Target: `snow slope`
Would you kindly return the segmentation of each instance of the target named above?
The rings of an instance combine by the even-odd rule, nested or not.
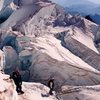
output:
[[[55,77],[56,81],[56,88],[61,86],[63,84],[78,85],[82,85],[99,84],[99,76],[100,72],[91,66],[86,63],[78,57],[74,55],[68,50],[61,45],[60,40],[58,40],[52,35],[44,35],[44,36],[36,38],[35,42],[31,42],[31,47],[35,47],[33,48],[32,57],[32,64],[29,69],[30,69],[30,81],[35,81],[39,82],[40,81],[45,84],[46,84],[46,81],[44,80],[48,80],[51,77]],[[92,79],[94,80],[91,80]]]
[[[58,33],[58,34],[62,32],[62,33],[65,32],[66,32],[66,36],[67,35],[65,38],[68,36],[70,36],[74,39],[83,44],[89,48],[97,53],[99,53],[97,49],[94,44],[93,40],[93,33],[91,38],[91,36],[89,36],[89,33],[82,33],[84,32],[80,29],[74,26],[69,26],[71,27],[58,27],[52,28],[51,26],[50,30],[52,34],[53,32],[54,34]]]
[[[53,37],[53,35],[45,35],[45,36],[37,38],[36,42],[37,41],[36,43],[31,43],[33,44],[38,48],[43,48],[39,50],[42,51],[44,53],[46,53],[54,59],[56,59],[60,61],[63,61],[68,62],[74,65],[78,65],[78,63],[81,67],[82,65],[84,69],[86,67],[86,69],[89,68],[91,68],[88,70],[92,69],[89,65],[84,62],[78,57],[74,55],[68,50],[66,48],[62,47],[61,42],[61,41],[56,39],[56,38]],[[85,66],[89,66],[87,67]]]

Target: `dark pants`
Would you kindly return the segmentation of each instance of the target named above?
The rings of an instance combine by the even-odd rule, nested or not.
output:
[[[20,85],[16,85],[16,89],[17,93],[22,92],[22,86]]]
[[[50,88],[49,94],[52,95],[54,94],[51,92],[53,92],[53,88]]]

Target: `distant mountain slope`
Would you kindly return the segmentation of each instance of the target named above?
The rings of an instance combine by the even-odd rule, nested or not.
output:
[[[93,22],[95,21],[91,18],[92,17],[88,15],[84,17],[86,18],[86,19],[92,22]]]
[[[66,12],[68,12],[72,14],[72,15],[79,14],[84,17],[84,16],[88,16],[89,15],[94,22],[98,24],[100,24],[100,18],[99,20],[100,16],[99,5],[95,5],[83,4],[78,4],[80,5],[75,5],[68,7],[65,8]],[[80,8],[80,9],[79,10],[79,8]]]
[[[100,4],[99,6],[95,8],[96,15],[97,14],[99,14],[100,16]]]
[[[93,14],[100,14],[98,9],[100,5],[99,5],[85,4],[84,3],[82,4],[77,5],[79,4],[75,5],[73,5],[65,8],[65,10],[72,13],[77,12],[84,15]]]
[[[91,15],[92,14],[84,16],[87,20],[91,20],[90,21],[95,23],[99,25],[100,25],[100,15],[97,14]]]
[[[60,1],[56,0],[50,0],[56,3],[65,7],[69,7],[73,5],[77,5],[76,6],[80,4],[87,5],[85,4],[90,5],[92,5],[93,6],[97,4],[91,2],[87,0],[76,0],[78,1],[72,0],[58,0]]]
[[[96,15],[90,15],[90,16],[94,22],[100,25],[100,15],[98,14],[94,14]]]

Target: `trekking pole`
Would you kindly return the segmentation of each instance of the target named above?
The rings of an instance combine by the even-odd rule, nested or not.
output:
[[[61,96],[58,94],[56,94],[55,97],[59,100],[63,100]]]

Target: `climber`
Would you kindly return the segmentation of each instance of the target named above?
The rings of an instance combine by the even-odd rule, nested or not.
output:
[[[22,90],[22,80],[21,75],[18,69],[16,69],[12,74],[11,76],[10,74],[10,79],[13,79],[16,86],[16,90],[18,94],[23,94],[24,92]]]
[[[48,82],[48,86],[50,89],[49,94],[52,95],[54,94],[52,93],[54,89],[54,78],[50,79]]]
[[[18,6],[21,6],[21,0],[18,0]]]

